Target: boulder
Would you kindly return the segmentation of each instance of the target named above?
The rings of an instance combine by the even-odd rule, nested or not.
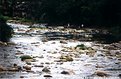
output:
[[[50,75],[44,75],[44,77],[53,77]]]
[[[62,71],[61,74],[69,75],[70,73],[67,71]]]
[[[6,71],[8,69],[0,65],[0,73],[2,71]]]
[[[100,77],[107,77],[108,75],[106,71],[96,71],[94,74]]]
[[[42,69],[42,71],[47,73],[50,72],[49,68],[46,67]]]
[[[20,57],[21,59],[21,61],[23,61],[27,59],[34,59],[30,56],[28,55],[24,55]]]
[[[60,43],[65,44],[67,44],[67,41],[63,40],[61,40]]]
[[[27,65],[22,67],[27,70],[31,70],[31,67]]]

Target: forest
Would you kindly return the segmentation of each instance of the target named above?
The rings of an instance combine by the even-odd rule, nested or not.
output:
[[[2,15],[15,18],[22,18],[37,21],[42,23],[42,22],[51,24],[56,25],[64,25],[69,23],[72,25],[79,25],[83,24],[89,27],[90,26],[108,27],[115,26],[120,26],[121,24],[121,4],[120,6],[121,2],[120,0],[84,0],[33,0],[1,0],[0,4],[1,12]]]

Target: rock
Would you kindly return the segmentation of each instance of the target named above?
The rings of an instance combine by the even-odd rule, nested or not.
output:
[[[29,62],[26,62],[27,65],[31,65],[33,63]]]
[[[7,46],[7,43],[5,42],[1,42],[0,40],[0,46]]]
[[[32,57],[28,55],[24,55],[20,57],[21,59],[21,61],[23,61],[27,59],[32,59]]]
[[[19,66],[18,65],[14,63],[13,66],[15,67]]]
[[[95,67],[98,68],[104,68],[104,66],[101,66],[97,64]]]
[[[43,39],[42,42],[48,42],[48,40],[47,39]]]
[[[107,72],[105,71],[96,71],[95,74],[96,75],[100,77],[104,77],[108,76]]]
[[[25,53],[17,52],[19,53],[15,53],[15,55],[21,55]]]
[[[67,58],[66,56],[66,60],[69,61],[73,61],[73,58],[68,56]]]
[[[117,75],[121,78],[121,74]]]
[[[0,73],[2,71],[6,71],[8,69],[0,65]]]
[[[56,42],[52,42],[51,44],[56,44]]]
[[[121,50],[110,50],[110,53],[112,56],[119,55],[121,54],[120,51]]]
[[[48,72],[46,73],[50,72],[49,68],[46,67],[41,70],[44,72]]]
[[[44,63],[49,65],[51,63],[48,62],[46,62]]]
[[[22,67],[27,70],[31,70],[31,67],[27,65]]]
[[[78,49],[82,50],[86,50],[88,48],[83,44],[79,45],[78,44],[75,48],[76,50],[80,50]]]
[[[44,75],[44,77],[53,77],[50,75]]]
[[[24,76],[20,76],[20,78],[24,78]]]
[[[42,65],[34,65],[34,67],[45,67]]]
[[[33,62],[33,59],[25,59],[24,61],[28,63]]]
[[[20,70],[16,67],[11,67],[13,68],[9,68],[8,71],[18,71]]]
[[[60,58],[61,60],[66,62],[67,61],[73,61],[73,58],[70,56],[61,56]]]
[[[7,42],[7,45],[17,45],[15,43],[11,42]]]
[[[67,44],[67,41],[62,40],[61,42],[60,40],[60,43]]]
[[[64,74],[69,75],[69,72],[67,71],[62,71],[61,74]]]
[[[117,48],[121,49],[121,44],[119,43],[114,43],[113,46]]]

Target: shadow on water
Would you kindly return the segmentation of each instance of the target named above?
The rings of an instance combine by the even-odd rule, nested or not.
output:
[[[48,40],[57,40],[61,39],[68,40],[73,39],[81,41],[90,41],[90,38],[89,37],[85,37],[85,35],[89,34],[87,33],[69,33],[55,32],[47,32],[42,35],[46,37],[47,37]]]
[[[113,35],[109,34],[94,34],[92,40],[94,40],[95,42],[95,40],[100,42],[101,43],[109,44],[120,41],[121,39],[121,37],[117,37]]]
[[[121,39],[121,38],[117,38],[116,36],[110,34],[96,33],[87,33],[89,32],[85,33],[87,32],[83,33],[69,33],[55,32],[47,32],[42,35],[45,36],[46,36],[48,40],[56,40],[63,39],[67,40],[74,39],[80,41],[96,41],[100,43],[110,44],[116,42],[120,41]]]
[[[14,46],[10,45],[12,46],[0,46],[0,66],[2,66],[6,68],[7,69],[12,67],[14,63],[18,63],[19,65],[18,61],[19,62],[15,55],[15,51]],[[18,73],[19,75],[19,72],[11,72],[7,71],[3,71],[1,72],[0,73],[0,79],[2,78],[6,79],[9,78],[13,78],[17,76]]]

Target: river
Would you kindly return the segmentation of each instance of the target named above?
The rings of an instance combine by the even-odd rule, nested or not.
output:
[[[80,29],[81,30],[69,29],[59,29],[37,28],[31,28],[27,25],[18,24],[8,23],[14,30],[14,34],[10,41],[14,45],[10,45],[0,46],[0,65],[5,66],[3,67],[9,68],[13,66],[13,64],[18,64],[16,65],[22,67],[22,71],[4,71],[0,72],[0,78],[5,79],[17,79],[21,78],[30,79],[120,79],[121,73],[121,60],[118,58],[114,56],[108,55],[106,54],[111,51],[103,48],[108,44],[101,44],[94,41],[90,41],[90,39],[85,39],[82,35],[86,37],[92,37],[90,36],[92,35],[88,34],[90,29],[88,29],[88,32]],[[33,61],[28,62],[24,61],[23,60],[22,62],[20,57],[26,55],[32,56],[33,60]],[[82,44],[86,46],[88,49],[83,50],[77,49],[74,48],[78,45],[82,45]],[[24,66],[28,66],[32,68],[28,71],[23,68]],[[114,50],[117,51],[121,52],[120,50]]]

